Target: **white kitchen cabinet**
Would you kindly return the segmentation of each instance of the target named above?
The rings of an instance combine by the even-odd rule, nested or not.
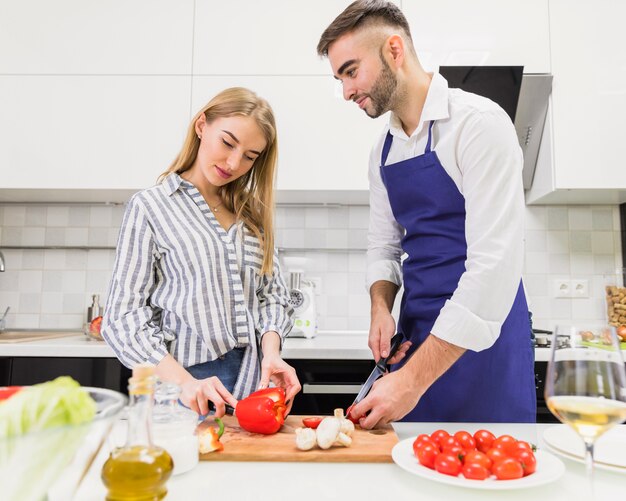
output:
[[[522,65],[526,73],[550,73],[548,0],[503,1],[499,0],[474,0],[466,2],[457,0],[402,0],[402,7],[411,27],[414,44],[424,67],[434,71],[439,65]]]
[[[189,119],[190,77],[176,76],[160,77],[106,76],[0,76],[0,137],[6,138],[0,144],[0,163],[3,167],[0,183],[0,200],[90,200],[113,201],[126,200],[130,193],[154,184],[157,176],[167,168],[180,149]]]
[[[322,32],[345,7],[350,4],[352,0],[323,0],[309,1],[277,0],[233,0],[226,2],[216,2],[212,0],[196,0],[194,50],[194,74],[251,75],[291,75],[296,74],[327,75],[331,72],[328,62],[317,56],[316,47]]]
[[[269,101],[275,113],[279,137],[279,162],[277,186],[279,190],[294,191],[293,195],[312,190],[327,190],[341,196],[341,190],[362,191],[359,201],[366,201],[368,162],[370,150],[387,121],[386,115],[375,120],[369,118],[354,103],[345,101],[341,95],[339,84],[330,76],[194,76],[192,103],[193,112],[199,109],[219,90],[234,85],[248,87]],[[342,201],[336,196],[331,201]],[[290,201],[283,197],[282,201]]]
[[[194,0],[54,0],[0,0],[0,74],[159,74],[191,74]]]
[[[531,203],[592,203],[609,204],[626,202],[626,146],[624,120],[626,113],[626,36],[622,25],[626,17],[626,2],[610,0],[588,0],[584,1],[550,0],[551,57],[554,78],[552,95],[551,162],[538,162],[535,182],[526,199]]]

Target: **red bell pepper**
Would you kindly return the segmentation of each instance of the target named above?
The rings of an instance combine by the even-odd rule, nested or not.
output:
[[[279,430],[284,422],[286,408],[285,399],[286,397],[284,388],[275,387],[256,391],[238,402],[235,413],[241,427],[247,431],[254,433],[267,434],[274,434]]]

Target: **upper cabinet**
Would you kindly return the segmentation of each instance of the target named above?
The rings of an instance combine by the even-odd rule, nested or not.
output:
[[[527,201],[533,203],[600,203],[609,204],[626,202],[626,147],[624,121],[626,114],[626,33],[623,26],[626,15],[626,3],[612,0],[577,1],[563,0],[550,0],[551,57],[554,78],[553,82],[551,128],[551,162],[539,162],[532,188],[527,194]]]
[[[352,0],[320,0],[310,1],[278,0],[267,1],[249,0],[230,0],[226,2],[217,2],[213,0],[196,0],[194,59],[194,74],[205,75],[272,75],[278,77],[284,75],[329,75],[329,63],[317,55],[316,49],[319,38],[325,28]]]
[[[549,73],[551,68],[549,50],[550,38],[547,0],[504,1],[500,0],[474,0],[470,1],[448,0],[402,0],[402,8],[409,22],[416,50],[424,67],[432,71],[443,65],[513,65],[524,66],[524,73]]]
[[[18,1],[2,0],[0,4],[0,74],[17,74],[30,75],[53,74],[181,75],[189,75],[191,68],[193,33],[193,0],[105,0],[22,0]]]

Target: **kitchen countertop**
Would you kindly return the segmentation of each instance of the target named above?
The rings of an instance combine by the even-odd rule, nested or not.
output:
[[[343,359],[366,360],[371,359],[371,353],[367,345],[367,331],[320,331],[314,339],[296,338],[286,338],[281,356],[286,359]],[[78,331],[67,331],[70,335],[66,337],[30,342],[0,344],[0,356],[9,357],[74,357],[115,358],[113,351],[105,342],[93,340]],[[535,361],[547,361],[551,351],[546,348],[535,348]]]
[[[592,500],[583,464],[563,459],[566,469],[562,477],[551,483],[531,488],[500,491],[449,486],[410,474],[394,464],[344,463],[201,462],[192,471],[169,478],[167,501],[187,501],[191,499],[226,499],[264,501],[383,500],[438,501],[450,499],[485,501],[506,499],[510,501],[523,500],[544,500],[559,501]],[[393,425],[401,441],[422,433],[430,433],[439,428],[455,431],[462,429],[473,432],[483,427],[498,435],[505,434],[543,446],[542,433],[550,425],[542,424],[417,423],[397,423]],[[106,458],[108,447],[104,446],[76,495],[75,501],[103,500],[105,496],[105,489],[100,479],[101,467]],[[595,499],[620,499],[626,491],[625,474],[595,470]]]

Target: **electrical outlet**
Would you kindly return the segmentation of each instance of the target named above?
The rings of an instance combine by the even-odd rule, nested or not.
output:
[[[553,297],[560,298],[572,298],[572,287],[571,280],[565,279],[555,279],[552,283],[552,289]]]
[[[322,278],[320,277],[307,277],[307,280],[314,284],[315,291],[315,295],[321,295],[322,291]]]
[[[588,298],[589,296],[588,280],[584,279],[571,279],[571,297],[576,298]]]

